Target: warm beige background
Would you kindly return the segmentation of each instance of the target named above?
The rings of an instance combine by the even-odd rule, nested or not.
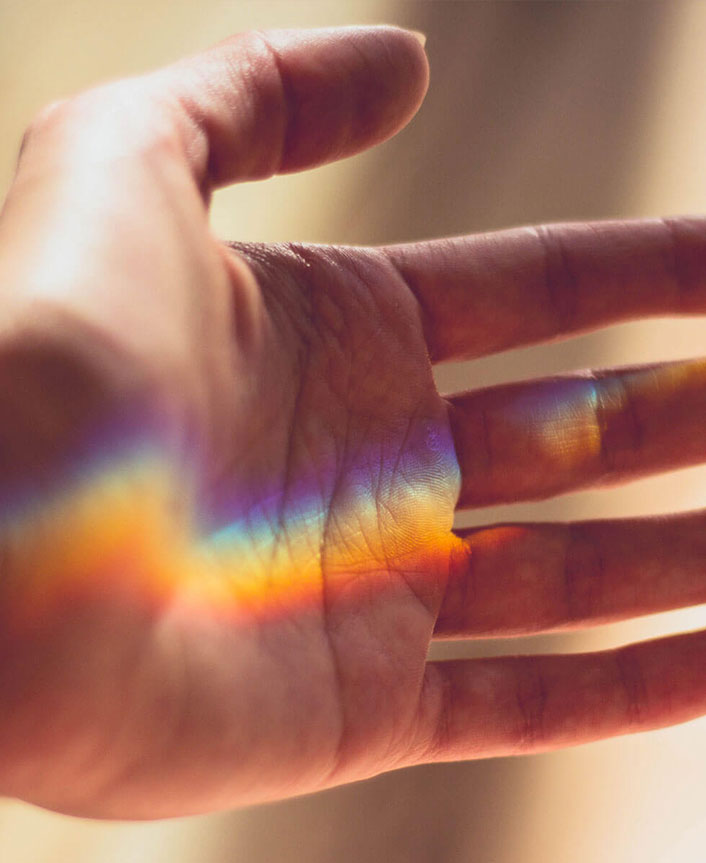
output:
[[[460,233],[531,221],[662,214],[702,210],[706,194],[705,4],[700,2],[628,3],[568,2],[456,3],[389,0],[243,0],[0,0],[0,191],[7,187],[22,127],[42,103],[102,78],[140,71],[203,47],[237,29],[388,21],[427,31],[433,86],[417,121],[396,140],[345,164],[223,192],[215,200],[214,221],[221,234],[246,239],[377,242]],[[10,802],[0,804],[0,862],[5,863],[274,863],[359,863],[546,863],[552,861],[579,863],[702,863],[706,858],[706,721],[679,728],[531,758],[417,768],[312,797],[230,814],[167,823],[114,825],[80,822]],[[619,327],[560,345],[523,351],[444,370],[438,377],[442,388],[458,388],[588,366],[703,354],[705,321],[660,321]],[[472,515],[473,520],[623,515],[705,505],[706,472],[695,469],[635,484],[623,490],[569,496],[543,505],[505,507]],[[444,648],[447,655],[485,651],[583,649],[706,624],[702,608],[566,637]]]

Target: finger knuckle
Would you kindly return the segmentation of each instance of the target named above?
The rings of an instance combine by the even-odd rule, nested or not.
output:
[[[66,111],[67,99],[57,99],[43,106],[32,118],[25,128],[20,147],[20,153],[23,153],[33,140],[40,136],[44,136],[62,122],[62,119]]]
[[[617,650],[614,656],[618,682],[618,689],[624,700],[624,712],[629,725],[636,728],[645,725],[648,719],[649,707],[649,696],[643,666],[638,652],[634,647]]]
[[[65,98],[53,101],[39,111],[28,125],[23,138],[20,152],[37,139],[59,141],[82,151],[100,148],[102,157],[109,158],[114,151],[121,154],[173,150],[180,142],[173,109],[167,95],[150,85],[149,79],[133,78],[104,84]]]
[[[643,449],[644,433],[644,426],[628,375],[619,374],[603,376],[594,375],[594,403],[595,423],[599,433],[601,463],[606,476],[618,475],[631,470],[639,459]]]
[[[552,333],[572,330],[576,316],[577,277],[571,264],[571,257],[565,244],[562,230],[556,226],[542,225],[531,229],[538,243],[543,267],[543,278],[546,296],[547,307],[551,314],[553,320]]]
[[[61,98],[52,101],[45,105],[35,114],[28,127],[28,131],[35,131],[39,132],[55,125],[63,116],[66,110],[69,100],[65,98]]]
[[[546,717],[548,697],[548,687],[540,662],[521,662],[517,670],[517,677],[515,691],[518,724],[517,737],[520,751],[530,751],[537,748],[546,737]]]
[[[567,525],[562,573],[564,592],[565,616],[568,621],[579,622],[600,615],[602,608],[605,563],[598,543],[586,526],[578,524]]]

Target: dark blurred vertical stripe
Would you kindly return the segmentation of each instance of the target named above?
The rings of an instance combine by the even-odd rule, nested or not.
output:
[[[425,104],[410,128],[375,153],[369,170],[342,211],[340,232],[353,242],[386,242],[486,230],[525,222],[604,217],[624,213],[640,151],[640,136],[649,110],[654,112],[652,85],[662,65],[664,37],[679,3],[620,2],[399,2],[395,20],[426,31],[433,79]]]

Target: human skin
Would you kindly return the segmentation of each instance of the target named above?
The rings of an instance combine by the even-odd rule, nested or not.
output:
[[[703,513],[588,523],[501,525],[453,533],[454,509],[533,499],[701,462],[706,458],[706,363],[697,361],[580,374],[441,397],[434,386],[431,364],[547,340],[631,318],[706,312],[706,226],[700,218],[549,226],[384,248],[223,243],[208,228],[208,197],[217,186],[310,167],[352,154],[391,136],[413,116],[427,88],[427,63],[418,37],[394,27],[247,33],[155,73],[98,87],[47,107],[29,129],[0,221],[0,389],[4,417],[0,435],[0,792],[64,812],[102,818],[157,818],[204,812],[310,792],[413,764],[541,751],[684,721],[706,712],[706,636],[699,631],[593,654],[426,662],[431,639],[514,635],[587,626],[706,601],[706,536]]]

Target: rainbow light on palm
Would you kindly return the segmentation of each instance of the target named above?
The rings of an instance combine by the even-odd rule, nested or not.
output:
[[[273,492],[237,497],[217,515],[200,512],[185,471],[177,469],[153,443],[131,441],[118,456],[90,461],[50,494],[6,513],[0,531],[6,569],[4,588],[12,596],[13,626],[28,626],[69,602],[88,596],[113,595],[115,590],[161,606],[173,599],[223,614],[267,616],[289,613],[296,604],[321,598],[323,571],[328,584],[372,590],[366,574],[382,581],[389,571],[439,573],[456,539],[451,532],[453,508],[458,489],[458,468],[449,434],[421,422],[416,441],[408,439],[401,455],[398,448],[378,445],[363,452],[343,471],[313,476]]]

